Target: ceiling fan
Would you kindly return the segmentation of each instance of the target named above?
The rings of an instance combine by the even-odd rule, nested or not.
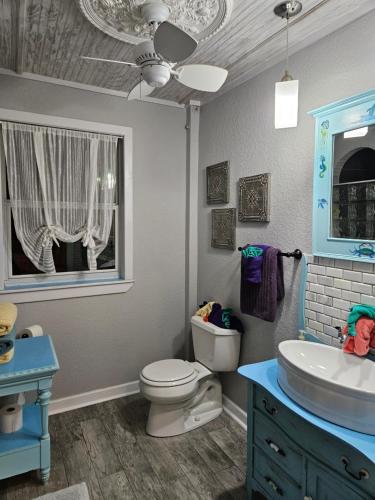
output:
[[[184,60],[193,54],[197,46],[197,41],[182,29],[167,21],[170,13],[169,7],[160,0],[154,0],[144,3],[139,7],[142,16],[150,27],[150,39],[140,43],[135,47],[134,56],[135,62],[130,62],[85,56],[81,56],[82,59],[120,64],[140,69],[140,82],[132,88],[128,96],[129,100],[142,98],[151,94],[155,88],[162,87],[173,77],[178,81],[186,86],[199,91],[214,92],[218,91],[224,83],[229,72],[222,68],[210,65],[198,64],[181,65],[175,68],[177,63]]]

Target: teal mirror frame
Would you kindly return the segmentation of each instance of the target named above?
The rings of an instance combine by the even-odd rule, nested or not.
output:
[[[375,89],[319,108],[308,113],[316,119],[315,138],[314,177],[313,190],[313,255],[332,258],[375,263],[375,240],[343,239],[331,236],[332,189],[333,177],[332,173],[333,165],[333,136],[346,131],[370,125],[375,124]]]

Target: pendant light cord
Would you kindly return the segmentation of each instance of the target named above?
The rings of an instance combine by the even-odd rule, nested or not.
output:
[[[287,22],[286,31],[286,72],[289,73],[289,15],[287,15],[286,18]]]
[[[284,75],[281,81],[289,81],[293,79],[289,72],[289,29],[290,13],[288,9],[285,16],[286,20],[286,66]]]

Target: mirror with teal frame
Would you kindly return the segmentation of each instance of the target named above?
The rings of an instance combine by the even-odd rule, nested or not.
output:
[[[313,205],[313,254],[319,256],[375,263],[375,90],[370,91],[314,110],[310,113],[316,120]]]

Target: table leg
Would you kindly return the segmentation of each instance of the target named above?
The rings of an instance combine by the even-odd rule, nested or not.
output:
[[[46,468],[44,469],[40,469],[40,478],[44,485],[45,484],[48,482],[50,475],[50,468]]]
[[[38,389],[38,402],[41,408],[41,425],[42,429],[41,442],[41,462],[42,466],[40,470],[40,475],[41,479],[45,484],[48,480],[50,475],[50,437],[48,427],[48,407],[51,394],[50,389]]]

